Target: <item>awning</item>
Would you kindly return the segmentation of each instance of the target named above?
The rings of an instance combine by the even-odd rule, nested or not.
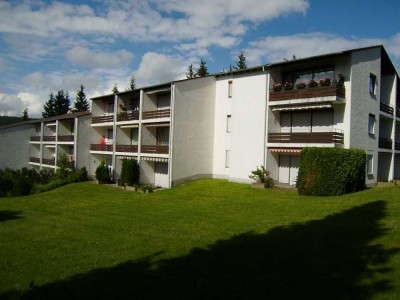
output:
[[[272,111],[276,111],[295,110],[302,110],[317,109],[330,108],[333,106],[330,104],[320,104],[318,105],[291,105],[277,106],[273,106],[271,107]]]
[[[163,122],[159,123],[144,123],[143,125],[146,127],[169,127],[170,125],[170,123],[168,122]]]
[[[299,153],[303,150],[300,148],[269,148],[269,151],[273,153]]]
[[[152,157],[148,157],[143,156],[142,155],[141,160],[147,161],[160,162],[168,162],[168,158]]]
[[[136,156],[117,156],[118,159],[122,160],[123,159],[127,159],[132,160],[133,159],[137,160],[139,158]]]
[[[119,127],[123,129],[128,128],[137,128],[140,126],[137,124],[133,124],[131,125],[123,125]]]

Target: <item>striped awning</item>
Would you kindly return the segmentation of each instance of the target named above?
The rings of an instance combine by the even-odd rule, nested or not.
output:
[[[269,148],[269,151],[273,153],[299,153],[303,150],[300,148]]]
[[[123,159],[127,159],[132,160],[133,159],[137,160],[139,158],[136,156],[117,156],[118,159],[122,160]]]
[[[123,125],[119,127],[123,129],[126,128],[137,128],[140,126],[137,124],[133,124],[131,125]]]
[[[162,122],[158,123],[148,123],[142,124],[146,127],[169,127],[170,125],[170,123],[168,122]]]
[[[168,162],[168,158],[154,157],[150,157],[143,156],[142,155],[141,160],[147,161],[160,162]]]
[[[317,109],[330,108],[333,106],[330,104],[320,104],[318,105],[291,105],[277,106],[273,106],[271,107],[272,111],[276,111],[295,110],[302,110]]]

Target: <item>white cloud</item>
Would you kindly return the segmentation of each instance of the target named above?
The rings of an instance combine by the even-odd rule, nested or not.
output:
[[[120,50],[113,52],[107,52],[93,51],[89,49],[82,47],[75,47],[66,52],[65,57],[71,62],[78,65],[91,67],[94,68],[120,68],[130,64],[133,58],[133,54],[125,50]]]
[[[21,107],[23,107],[23,103],[21,98],[16,95],[10,95],[2,93],[0,93],[0,115],[3,116],[17,116],[22,115],[23,108],[21,111]]]

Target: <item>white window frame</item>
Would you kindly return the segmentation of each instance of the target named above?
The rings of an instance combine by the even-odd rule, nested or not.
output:
[[[232,120],[231,115],[227,115],[226,131],[228,133],[232,132],[231,131],[231,122]]]
[[[230,154],[231,150],[226,150],[225,163],[225,167],[228,168],[230,167],[230,156],[231,156]]]
[[[377,79],[376,75],[375,75],[372,73],[370,73],[369,80],[369,93],[372,95],[376,95],[376,83]]]
[[[229,81],[228,82],[228,98],[232,98],[233,81],[231,80]]]
[[[376,119],[375,115],[373,114],[369,114],[368,121],[368,133],[371,135],[375,135]]]
[[[373,156],[372,154],[367,154],[367,161],[366,165],[367,171],[367,175],[373,175],[374,168],[373,163],[374,165]]]

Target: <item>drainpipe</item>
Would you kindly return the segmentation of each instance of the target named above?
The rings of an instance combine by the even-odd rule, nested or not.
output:
[[[172,173],[173,153],[173,146],[172,148],[173,142],[173,127],[174,113],[175,87],[175,83],[172,83],[171,90],[171,96],[170,115],[170,130],[169,149],[168,169],[169,183],[169,188],[173,187],[172,186]]]

